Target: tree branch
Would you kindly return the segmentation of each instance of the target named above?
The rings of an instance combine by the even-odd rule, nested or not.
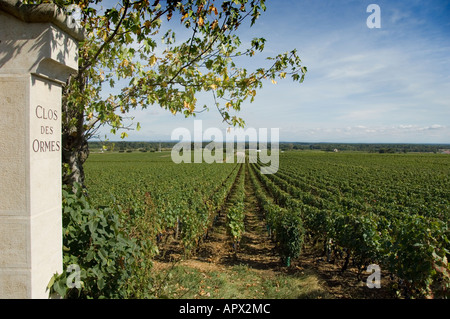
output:
[[[124,19],[127,14],[128,8],[130,7],[130,3],[129,0],[125,0],[124,11],[115,29],[111,35],[109,36],[96,53],[86,64],[79,68],[79,73],[80,73],[84,72],[87,68],[91,66],[98,57],[102,51],[103,51],[107,44],[111,42],[117,34]]]

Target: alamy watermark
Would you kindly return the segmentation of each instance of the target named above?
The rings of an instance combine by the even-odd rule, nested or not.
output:
[[[367,7],[366,12],[371,13],[368,17],[366,21],[366,23],[367,27],[371,29],[376,28],[381,28],[381,9],[379,5],[375,4],[371,4]]]
[[[228,128],[225,134],[218,128],[211,127],[203,131],[203,125],[202,120],[195,120],[193,134],[186,128],[177,128],[172,131],[171,140],[179,141],[172,147],[171,157],[174,163],[180,163],[228,163],[241,162],[245,161],[247,151],[250,164],[259,162],[262,164],[261,169],[261,174],[273,174],[277,172],[279,167],[279,128],[270,128],[270,137],[267,128],[260,128],[257,130],[251,127],[245,129],[239,128]],[[210,142],[203,148],[204,141]]]
[[[82,17],[82,12],[81,8],[77,5],[75,4],[71,4],[65,8],[66,12],[68,16],[67,21],[68,26],[72,28],[80,28],[82,27],[81,23]]]
[[[70,288],[75,288],[80,289],[81,287],[81,270],[79,265],[75,264],[71,264],[67,267],[66,271],[67,273],[71,273],[67,276],[66,283],[67,287]]]
[[[381,269],[379,265],[375,264],[372,264],[368,266],[366,271],[371,273],[368,277],[366,281],[366,283],[367,287],[371,289],[376,288],[381,288]]]

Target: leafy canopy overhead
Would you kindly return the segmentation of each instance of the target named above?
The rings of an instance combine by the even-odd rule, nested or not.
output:
[[[213,104],[228,124],[235,126],[244,126],[244,121],[236,115],[245,100],[253,102],[257,89],[261,88],[264,80],[271,80],[274,84],[278,78],[290,77],[295,81],[302,83],[306,72],[295,49],[268,59],[268,67],[249,70],[236,64],[242,57],[249,58],[264,50],[265,38],[255,38],[246,44],[242,43],[236,32],[240,26],[252,26],[260,15],[266,9],[264,0],[236,0],[230,1],[196,0],[179,1],[119,0],[110,1],[88,0],[53,0],[70,14],[71,5],[78,6],[78,18],[87,36],[84,42],[80,43],[79,75],[69,81],[64,97],[68,107],[63,119],[63,126],[77,135],[76,122],[83,116],[85,138],[93,136],[100,125],[109,124],[113,133],[125,126],[126,115],[130,109],[156,104],[174,114],[182,113],[187,117],[208,109],[207,105],[199,106],[196,97],[200,92],[210,92]],[[177,41],[174,29],[185,36],[184,41]],[[107,96],[101,91],[106,88],[114,88],[111,93]],[[29,0],[28,3],[38,3],[38,1]],[[167,25],[174,28],[165,31]],[[124,131],[121,136],[127,136]]]

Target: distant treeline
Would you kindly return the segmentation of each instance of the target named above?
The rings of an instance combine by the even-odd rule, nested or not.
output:
[[[443,150],[450,150],[450,144],[388,144],[376,143],[372,144],[366,143],[317,143],[295,142],[280,142],[279,147],[281,151],[294,150],[319,150],[332,152],[349,151],[358,151],[378,153],[395,153],[418,152],[426,152],[439,153]],[[121,141],[117,141],[99,142],[93,141],[89,143],[90,149],[104,149],[107,151],[129,152],[130,151],[153,152],[162,150],[170,150],[178,142],[170,141],[165,141],[157,142],[153,141],[147,142]],[[205,147],[211,142],[203,142],[201,147]],[[194,143],[192,143],[191,148],[194,149]],[[249,147],[248,143],[245,144],[247,149]],[[270,144],[266,147],[270,148]],[[236,143],[234,148],[237,148]]]
[[[107,151],[149,151],[170,150],[177,143],[173,142],[145,142],[123,141],[113,141],[103,142],[89,141],[89,149],[103,149]]]
[[[418,152],[429,152],[438,153],[445,149],[450,149],[450,144],[390,144],[376,143],[372,144],[368,143],[302,143],[280,143],[280,149],[285,150],[308,150],[337,151],[359,151],[377,153],[395,153]]]

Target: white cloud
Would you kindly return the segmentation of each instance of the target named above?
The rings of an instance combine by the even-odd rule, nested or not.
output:
[[[300,141],[309,142],[344,142],[379,143],[428,143],[430,138],[433,138],[435,143],[450,143],[450,127],[439,124],[434,124],[427,126],[422,126],[410,124],[400,124],[402,125],[374,126],[365,126],[361,125],[342,127],[325,127],[295,128],[291,127],[286,131],[280,131],[281,139],[288,141],[295,141],[287,137],[292,136],[301,136]],[[439,130],[439,134],[435,135],[437,130]]]

